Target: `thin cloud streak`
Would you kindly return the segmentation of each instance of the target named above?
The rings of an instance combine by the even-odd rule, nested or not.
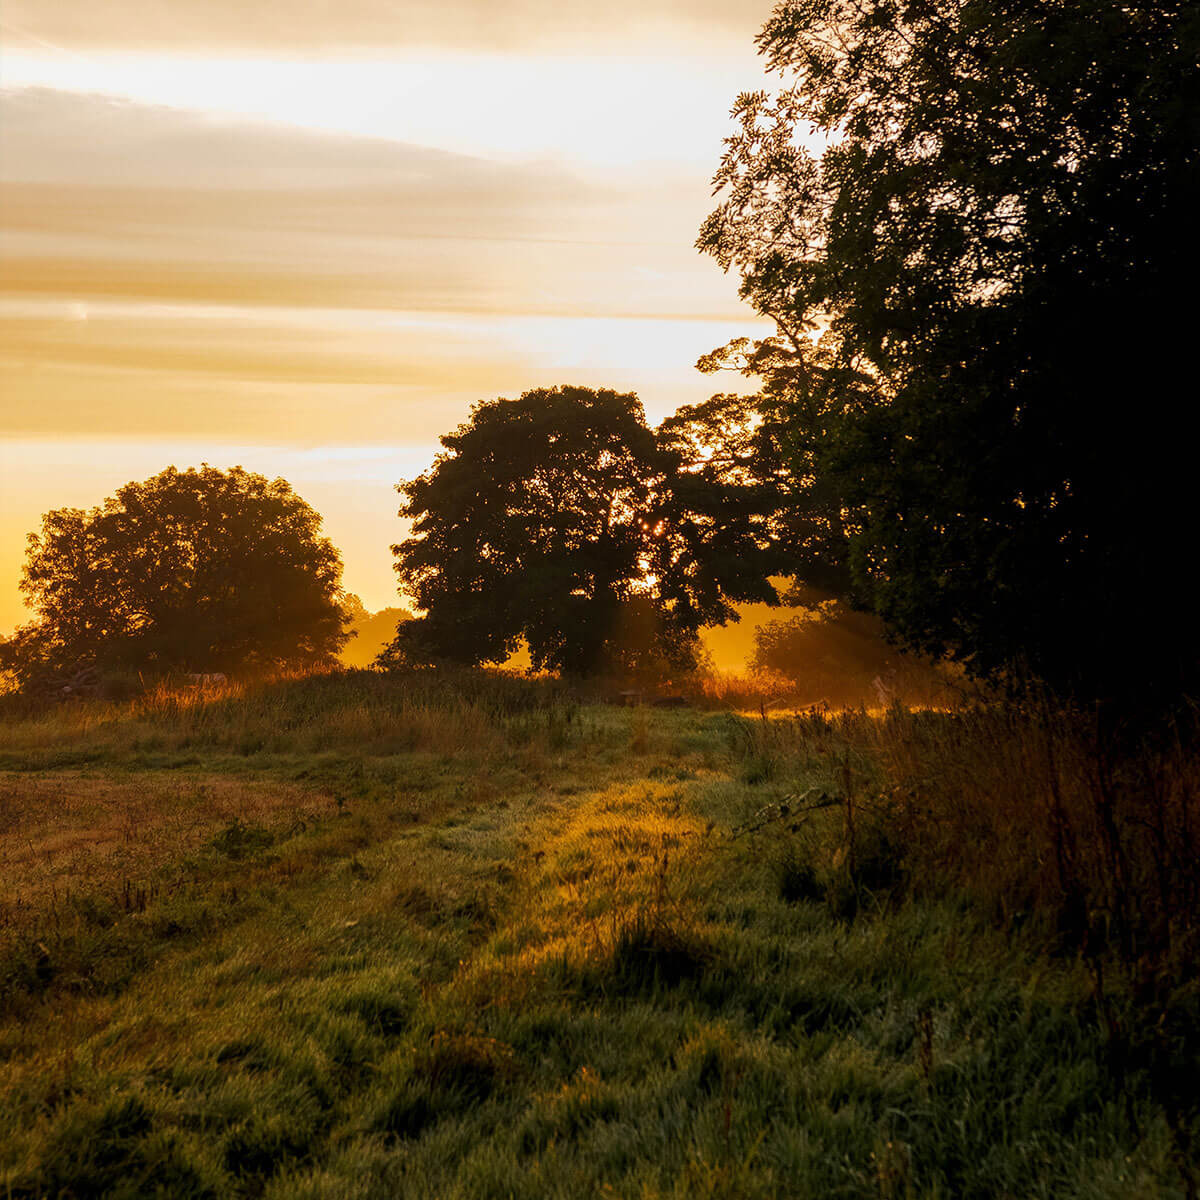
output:
[[[601,6],[590,0],[347,0],[333,6],[321,0],[291,0],[284,16],[276,6],[248,5],[237,0],[56,0],[6,0],[4,23],[14,36],[80,53],[95,49],[150,49],[192,53],[202,50],[260,51],[268,54],[370,52],[384,48],[429,46],[500,50],[557,49],[581,44],[614,46],[647,45],[676,50],[681,43],[719,40],[728,43],[756,31],[771,10],[771,0],[609,0]]]
[[[707,172],[715,162],[735,94],[762,81],[763,63],[750,51],[697,59],[664,59],[660,54],[500,55],[429,50],[381,59],[303,60],[185,57],[145,54],[96,54],[85,61],[17,50],[4,54],[4,86],[95,93],[147,105],[157,105],[427,146],[493,160],[543,160],[601,169],[660,162],[686,163]]]
[[[633,387],[657,412],[706,396],[710,383],[690,369],[697,356],[747,328],[734,283],[693,251],[689,239],[708,201],[687,174],[664,172],[652,192],[620,175],[598,184],[552,166],[503,164],[401,144],[257,124],[214,123],[208,115],[36,89],[10,98],[10,111],[23,118],[4,126],[5,270],[0,315],[6,326],[0,374],[7,395],[30,398],[7,407],[3,429],[22,434],[137,432],[274,440],[282,426],[297,440],[343,441],[350,423],[357,438],[387,441],[415,429],[432,441],[475,400],[584,372],[591,382]],[[108,170],[101,176],[94,145],[102,148]]]

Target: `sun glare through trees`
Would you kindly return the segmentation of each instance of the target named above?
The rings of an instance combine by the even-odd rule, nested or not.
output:
[[[216,0],[9,1],[0,24],[5,444],[0,487],[0,899],[0,1194],[14,1197],[511,1198],[1196,1198],[1200,1187],[1200,630],[1193,611],[1190,341],[1200,269],[1200,8],[1191,0],[617,0],[602,7],[503,0],[243,7]]]

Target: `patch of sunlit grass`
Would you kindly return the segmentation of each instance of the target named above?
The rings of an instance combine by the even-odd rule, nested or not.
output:
[[[339,749],[375,756],[417,751],[484,756],[514,742],[562,742],[561,722],[552,681],[527,681],[487,672],[464,672],[452,681],[421,675],[406,677],[363,671],[230,683],[199,689],[161,685],[141,696],[120,703],[92,702],[58,706],[0,722],[0,768],[48,767],[135,758],[142,765],[156,765],[155,756],[186,756],[201,751],[220,750],[245,757],[263,754],[304,755]]]
[[[949,763],[959,737],[981,740],[956,751],[970,764],[997,732],[921,714],[807,713],[787,718],[583,706],[512,681],[380,680],[347,675],[140,714],[126,707],[92,728],[100,754],[86,769],[55,767],[35,741],[8,744],[11,815],[45,841],[87,826],[119,831],[122,803],[184,886],[108,921],[28,949],[19,1019],[0,1020],[0,1186],[17,1195],[135,1193],[285,1197],[432,1195],[755,1197],[1026,1194],[1033,1179],[1045,1193],[1108,1198],[1179,1191],[1179,1148],[1162,1100],[1136,1065],[1120,1078],[1096,1019],[1094,980],[1079,958],[1052,955],[1035,929],[998,928],[955,879],[922,889],[886,869],[889,853],[920,862],[921,846],[876,836],[904,831],[905,808],[880,806],[896,783]],[[967,805],[977,818],[986,793],[1020,799],[999,785],[1017,760],[1008,754]],[[947,774],[944,793],[925,786],[925,801],[948,804],[964,778]],[[194,802],[198,846],[172,833]],[[195,754],[192,765],[147,768],[150,757]],[[386,741],[390,721],[415,732],[409,747]],[[291,806],[313,817],[294,829],[282,824]],[[245,736],[264,737],[264,748],[241,754]]]

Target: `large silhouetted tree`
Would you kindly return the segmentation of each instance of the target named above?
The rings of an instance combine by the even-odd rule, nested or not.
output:
[[[524,639],[535,665],[579,673],[635,669],[650,658],[681,667],[691,661],[697,629],[733,617],[732,600],[760,597],[768,587],[759,576],[748,583],[731,553],[739,536],[737,515],[715,520],[691,503],[684,451],[655,439],[636,395],[575,387],[530,390],[518,399],[479,403],[466,424],[441,439],[445,449],[428,472],[398,487],[406,501],[399,514],[412,520],[412,536],[394,548],[400,582],[425,615],[401,625],[392,657],[474,663],[504,660]]]
[[[740,126],[716,175],[722,202],[702,228],[699,245],[742,276],[742,295],[779,326],[771,347],[787,374],[767,361],[764,377],[777,383],[768,411],[802,485],[790,498],[806,507],[805,487],[820,485],[811,511],[816,540],[796,539],[799,574],[812,549],[911,645],[958,657],[985,674],[1010,672],[1019,664],[1064,690],[1088,697],[1175,694],[1197,682],[1200,636],[1192,610],[1188,545],[1197,507],[1190,469],[1195,384],[1185,357],[1195,319],[1200,162],[1200,8],[1177,0],[1074,0],[783,0],[759,36],[760,48],[787,84],[777,95],[747,94],[734,107]]]
[[[144,482],[130,482],[93,510],[61,509],[45,514],[40,534],[31,535],[21,588],[38,617],[0,648],[0,665],[24,678],[81,663],[145,670],[226,670],[254,666],[302,667],[329,663],[347,639],[340,587],[341,561],[331,542],[319,536],[321,517],[281,480],[271,481],[238,467],[223,472],[206,466],[181,472],[172,467]]]
[[[681,450],[699,505],[709,504],[715,514],[741,513],[742,521],[733,527],[744,535],[736,550],[743,571],[802,577],[810,584],[846,594],[854,589],[844,553],[848,516],[837,479],[821,464],[821,452],[846,414],[861,411],[873,397],[872,381],[856,369],[838,366],[826,345],[792,344],[783,336],[752,341],[742,337],[702,358],[697,365],[702,372],[734,371],[763,381],[757,396],[719,394],[700,404],[681,408],[660,427],[660,438]],[[752,553],[745,550],[746,534],[757,543]]]

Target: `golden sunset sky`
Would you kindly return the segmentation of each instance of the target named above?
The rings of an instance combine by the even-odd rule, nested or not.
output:
[[[723,386],[693,370],[695,358],[732,337],[766,331],[715,263],[693,250],[735,95],[766,83],[752,40],[771,9],[770,0],[301,0],[284,5],[217,0],[6,0],[0,11],[0,255],[0,407],[0,633],[29,617],[17,590],[25,536],[51,507],[95,505],[124,481],[205,462],[284,476],[325,518],[325,531],[344,553],[346,586],[374,610],[396,602],[389,545],[401,535],[393,484],[430,464],[438,435],[460,423],[472,402],[564,382],[638,391],[652,421]]]

